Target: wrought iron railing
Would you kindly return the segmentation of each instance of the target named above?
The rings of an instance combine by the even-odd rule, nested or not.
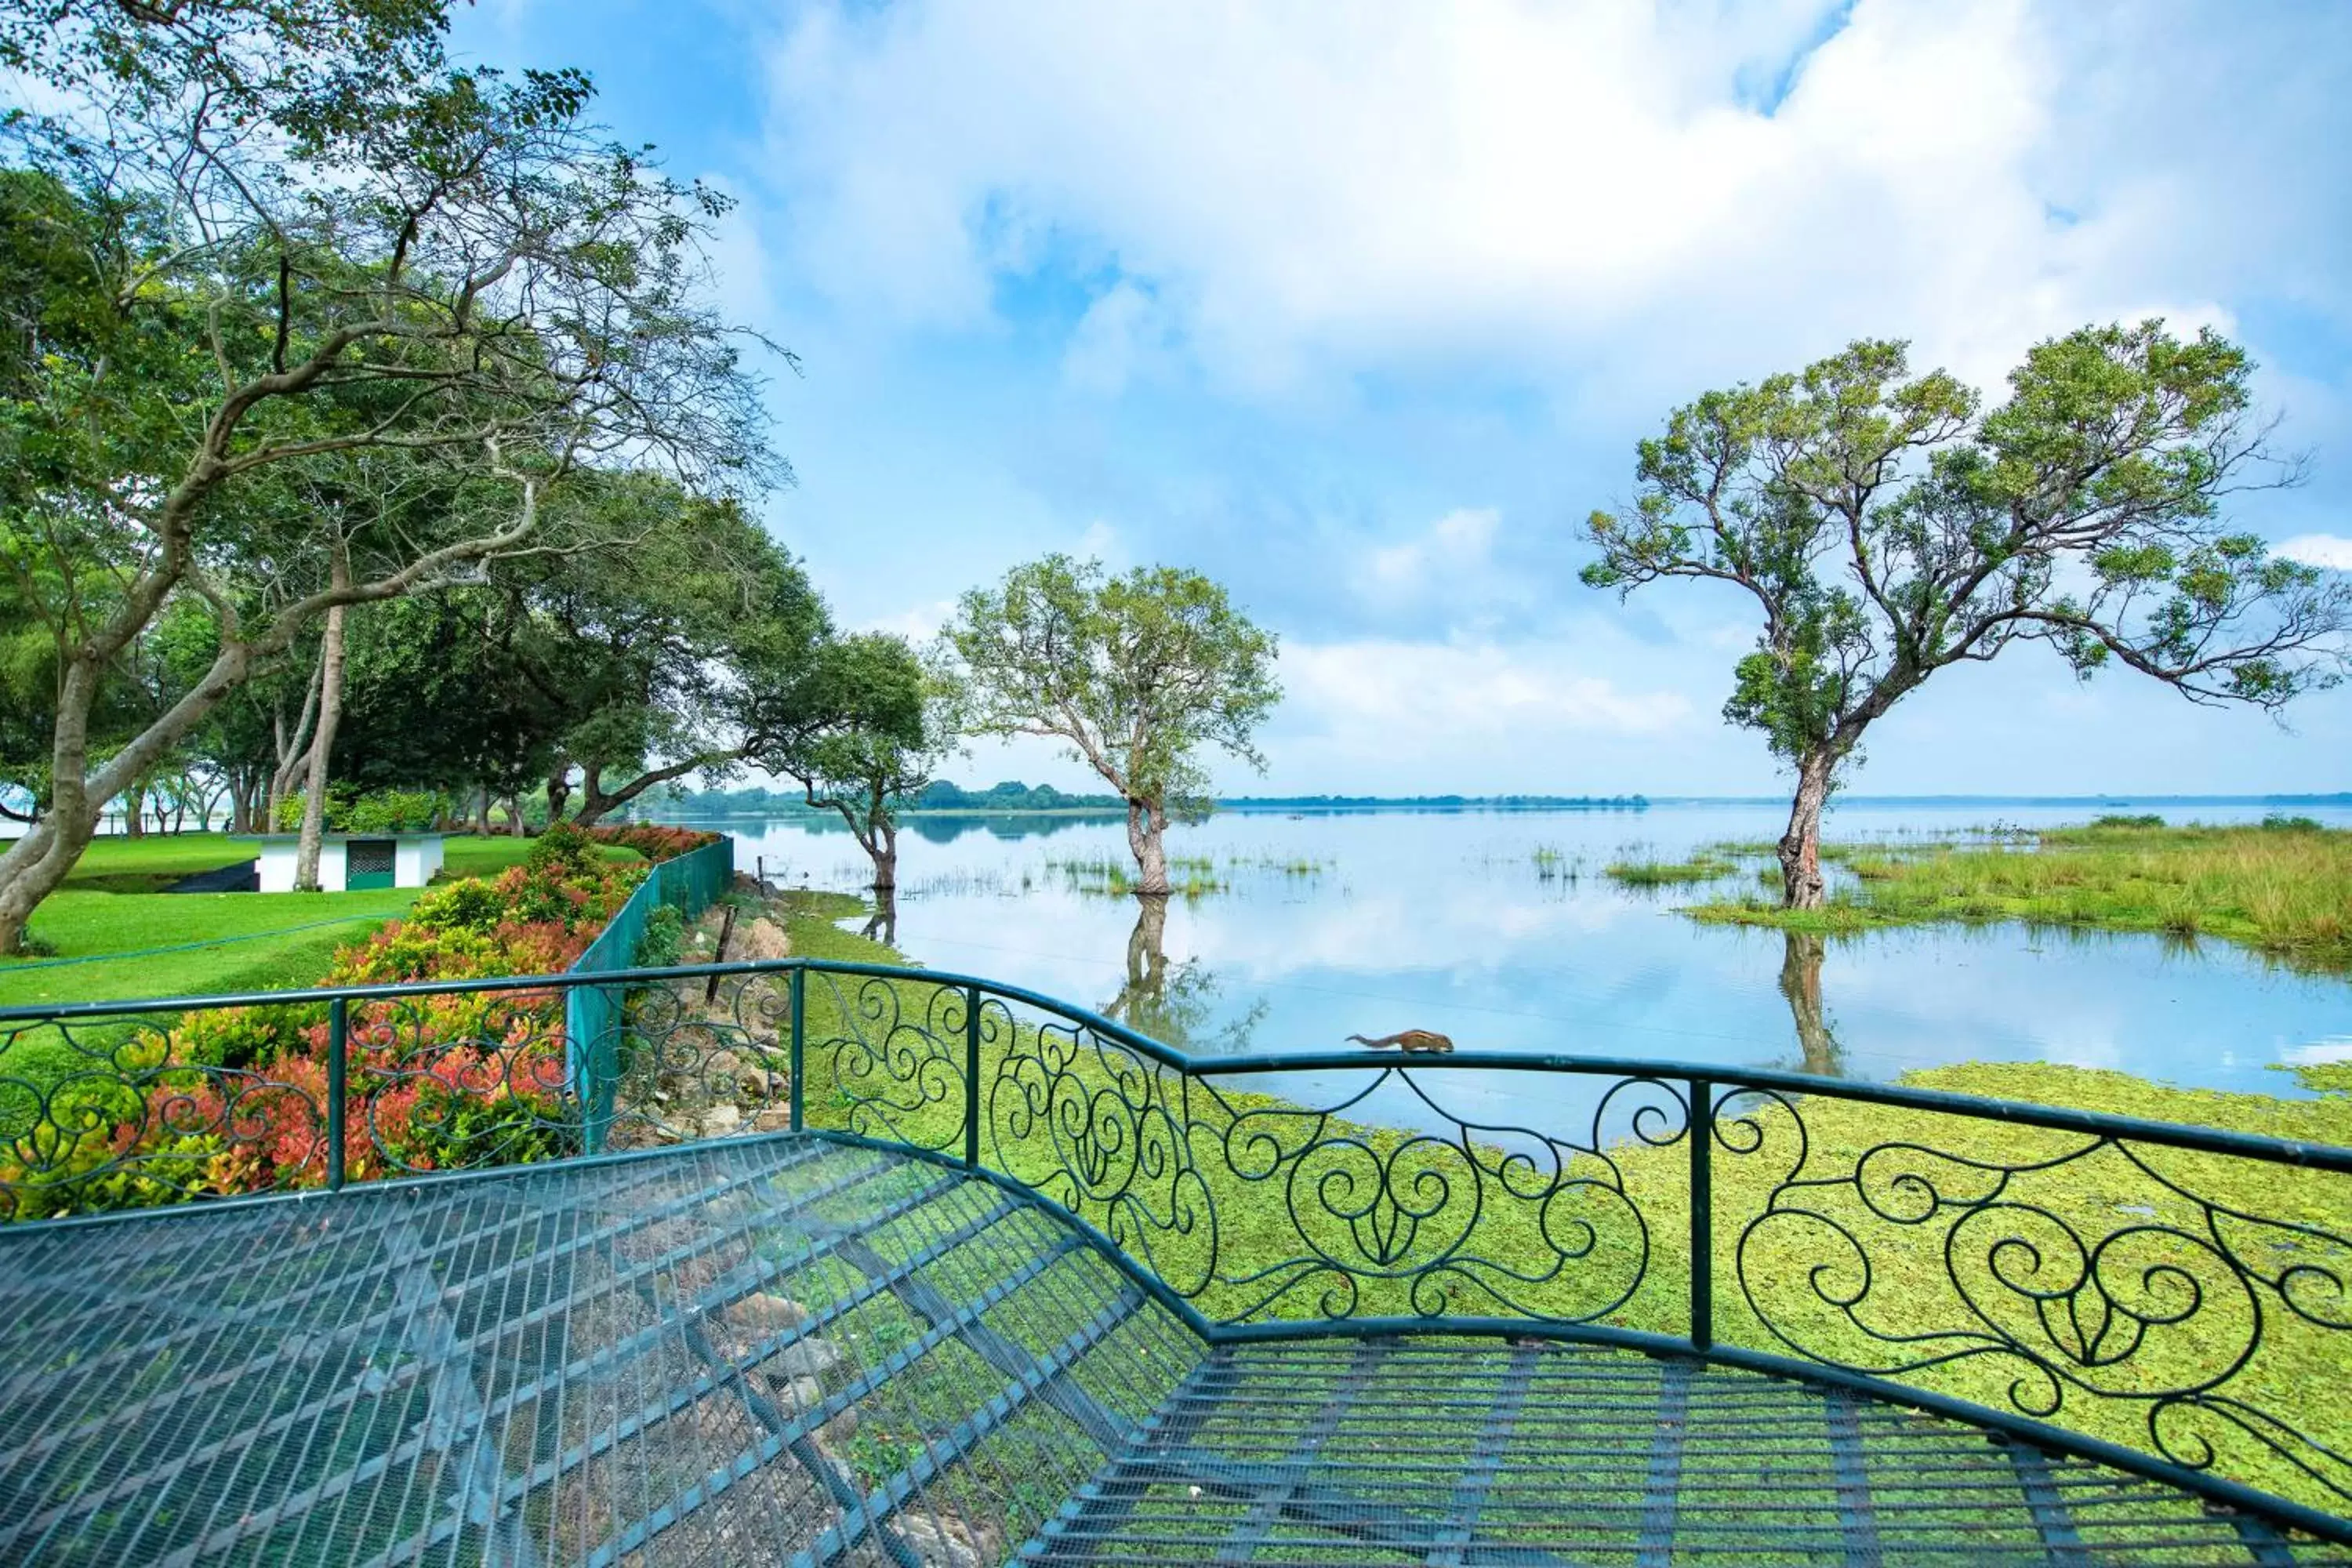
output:
[[[593,1130],[622,1158],[683,1140],[791,1130],[912,1150],[1045,1204],[1212,1341],[1437,1331],[1595,1342],[1812,1377],[1899,1399],[2231,1500],[2263,1505],[2338,1540],[2352,1536],[2352,1416],[2338,1395],[2352,1355],[2352,1149],[1782,1072],[1557,1054],[1477,1053],[1411,1059],[1365,1050],[1196,1058],[1051,997],[972,977],[814,960],[0,1012],[0,1209],[28,1221],[179,1199],[314,1189],[583,1152]],[[627,988],[631,1001],[594,1040],[569,1037],[564,993],[588,984]],[[567,1058],[605,1064],[584,1090],[564,1069]]]

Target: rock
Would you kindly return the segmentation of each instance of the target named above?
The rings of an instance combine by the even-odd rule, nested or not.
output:
[[[900,1538],[927,1568],[985,1568],[985,1560],[962,1521],[946,1514],[933,1517],[902,1511],[893,1521]]]
[[[844,1408],[820,1427],[821,1434],[827,1443],[836,1447],[846,1446],[856,1435],[858,1428],[858,1417],[855,1405]]]
[[[755,1292],[735,1302],[730,1310],[730,1315],[737,1322],[746,1327],[771,1331],[795,1327],[812,1316],[809,1310],[792,1299],[771,1292]]]
[[[789,1131],[791,1125],[791,1113],[789,1106],[778,1105],[761,1109],[752,1115],[751,1125],[754,1130],[765,1132]]]
[[[733,1103],[720,1103],[711,1107],[704,1113],[699,1125],[699,1136],[706,1138],[721,1137],[740,1130],[742,1122],[741,1110]]]
[[[779,1376],[767,1373],[763,1371],[772,1396],[787,1415],[821,1405],[824,1396],[822,1384],[814,1378]]]
[[[790,956],[791,948],[783,929],[774,921],[763,916],[739,926],[729,956],[730,963],[778,960]]]
[[[839,1349],[824,1340],[808,1337],[787,1344],[762,1362],[761,1371],[772,1381],[778,1378],[821,1378],[839,1365],[844,1358]]]
[[[712,1052],[703,1062],[704,1075],[713,1083],[735,1079],[743,1072],[743,1063],[732,1050],[722,1049]]]

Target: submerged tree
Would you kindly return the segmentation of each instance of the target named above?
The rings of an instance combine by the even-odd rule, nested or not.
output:
[[[1988,411],[1974,392],[1941,371],[1911,377],[1902,343],[1862,341],[1801,372],[1707,394],[1670,415],[1664,435],[1640,443],[1636,503],[1589,521],[1601,557],[1581,573],[1587,584],[1627,591],[1664,577],[1722,581],[1753,596],[1764,617],[1756,649],[1739,661],[1726,718],[1760,731],[1796,772],[1791,816],[1778,847],[1787,907],[1815,908],[1824,900],[1819,848],[1822,810],[1873,723],[1938,670],[2034,641],[2051,646],[2082,679],[2118,662],[2205,704],[2242,703],[2272,710],[2340,677],[2352,590],[2340,577],[2267,553],[2262,540],[2222,519],[2222,503],[2237,491],[2295,482],[2297,465],[2273,453],[2251,412],[2247,355],[2210,331],[2184,342],[2153,321],[2084,330],[2036,346],[2011,376],[2009,399]]]
[[[959,744],[961,688],[951,672],[926,661],[901,637],[877,633],[845,637],[821,647],[792,698],[794,713],[770,719],[777,732],[767,738],[757,758],[766,768],[799,781],[808,805],[837,812],[873,861],[877,898],[887,902],[895,889],[899,805],[923,789]]]
[[[1202,751],[1216,747],[1264,770],[1252,737],[1281,696],[1274,672],[1278,640],[1231,605],[1223,587],[1198,574],[1170,567],[1138,568],[1123,577],[1108,578],[1097,562],[1077,563],[1059,554],[1014,569],[997,588],[968,591],[947,637],[964,668],[971,693],[971,733],[1059,739],[1126,802],[1129,845],[1139,868],[1138,895],[1162,899],[1170,891],[1163,839],[1171,801],[1206,790]]]

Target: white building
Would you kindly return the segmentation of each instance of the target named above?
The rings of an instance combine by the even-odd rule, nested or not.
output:
[[[322,840],[319,870],[320,889],[333,891],[425,887],[444,864],[444,835],[437,833],[403,833],[384,835],[328,835]],[[265,893],[294,891],[299,837],[275,834],[259,839],[258,890]]]

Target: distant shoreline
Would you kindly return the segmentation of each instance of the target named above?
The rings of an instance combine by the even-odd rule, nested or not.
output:
[[[1788,804],[1786,795],[1711,796],[1707,795],[1606,798],[1549,797],[1348,797],[1331,798],[1236,797],[1212,802],[1216,814],[1328,816],[1382,813],[1528,815],[1562,812],[1636,814],[1659,807],[1782,807]],[[2204,795],[2113,794],[2080,795],[1848,795],[1832,801],[1832,813],[1843,806],[2027,807],[2102,809],[2128,805],[2179,808],[2203,806],[2352,806],[2352,791],[2328,794]],[[1124,815],[1118,807],[1098,805],[1036,808],[959,805],[902,808],[899,816],[940,818],[1042,817],[1116,820]],[[828,814],[804,809],[693,814],[695,820],[727,821],[791,820],[801,817],[828,819]]]

